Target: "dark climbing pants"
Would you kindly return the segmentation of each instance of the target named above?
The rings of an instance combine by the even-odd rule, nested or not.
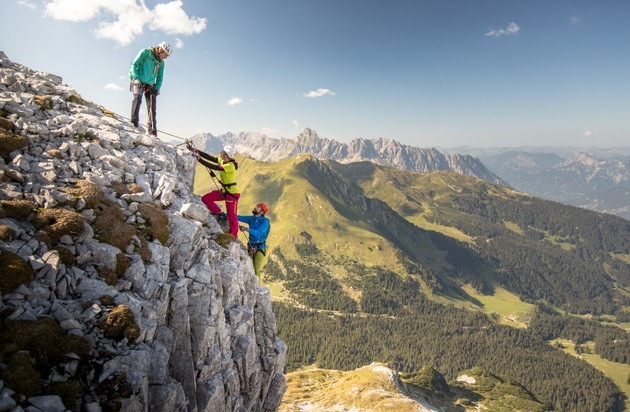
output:
[[[131,121],[137,128],[139,121],[139,113],[142,101],[142,95],[144,94],[147,106],[148,117],[147,126],[147,132],[151,134],[157,135],[156,116],[156,108],[157,94],[154,88],[150,86],[144,85],[144,87],[135,87],[132,85],[133,98],[131,112]]]

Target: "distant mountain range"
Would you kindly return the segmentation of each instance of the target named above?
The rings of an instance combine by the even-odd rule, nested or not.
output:
[[[543,147],[525,146],[517,149],[508,147],[486,148],[476,148],[464,146],[455,148],[420,148],[402,144],[392,139],[354,139],[347,144],[321,137],[313,130],[307,128],[295,138],[272,138],[260,133],[242,132],[237,134],[229,133],[217,136],[208,133],[196,135],[193,139],[211,152],[219,152],[224,144],[234,145],[240,153],[256,160],[276,161],[303,154],[310,154],[318,158],[333,160],[344,164],[367,161],[380,165],[418,172],[452,171],[494,183],[510,186],[520,191],[554,201],[616,215],[630,220],[630,147],[614,148],[610,149],[593,147]]]
[[[377,139],[355,139],[346,144],[330,139],[319,137],[315,131],[307,128],[294,139],[280,138],[271,138],[263,134],[242,132],[238,134],[228,133],[218,136],[207,134],[196,135],[192,140],[202,142],[206,149],[212,152],[219,152],[224,144],[234,145],[238,152],[256,160],[269,161],[276,161],[304,154],[310,154],[318,158],[333,160],[342,163],[351,163],[365,161],[406,170],[421,172],[442,171],[452,171],[462,174],[476,177],[492,183],[505,184],[507,183],[491,172],[477,159],[469,155],[451,154],[446,155],[434,148],[424,149],[402,144],[394,140],[381,138]]]
[[[602,159],[585,152],[579,152],[566,159],[554,153],[540,153],[517,151],[509,151],[486,158],[483,162],[487,167],[506,181],[517,190],[547,199],[602,212],[611,213],[630,220],[630,156],[621,156],[618,151],[615,159]]]

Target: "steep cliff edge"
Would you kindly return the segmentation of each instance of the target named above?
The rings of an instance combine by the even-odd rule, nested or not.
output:
[[[227,241],[219,226],[192,192],[194,160],[180,149],[135,132],[130,123],[83,99],[57,76],[35,71],[11,61],[0,51],[0,261],[0,292],[1,404],[11,410],[12,404],[44,410],[201,411],[270,411],[278,408],[286,387],[283,373],[286,347],[276,334],[276,325],[268,289],[259,286],[246,250],[240,242]],[[14,372],[26,370],[15,366],[26,355],[34,385],[27,388]],[[41,336],[33,333],[44,324],[49,330]],[[42,336],[54,336],[56,340],[42,342]],[[50,354],[54,346],[59,356]]]

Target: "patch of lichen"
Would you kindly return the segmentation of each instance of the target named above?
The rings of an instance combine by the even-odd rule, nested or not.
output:
[[[133,313],[130,308],[125,305],[118,305],[110,312],[105,320],[99,325],[104,332],[106,337],[119,341],[126,337],[130,342],[134,342],[140,335],[140,330],[135,320]]]
[[[226,248],[235,240],[234,238],[231,234],[227,233],[222,233],[218,234],[215,240],[215,242],[224,248],[228,249]]]
[[[131,239],[136,233],[135,227],[125,223],[125,219],[119,207],[112,201],[105,199],[94,208],[96,219],[94,220],[95,236],[101,241],[110,244],[124,251],[131,241]]]
[[[44,209],[36,216],[34,222],[36,227],[46,233],[50,239],[51,244],[57,244],[62,236],[68,235],[72,237],[76,237],[82,234],[84,229],[84,220],[83,216],[73,211],[60,208]]]
[[[22,351],[15,353],[10,356],[6,370],[3,371],[2,376],[5,386],[22,395],[29,397],[38,393],[41,391],[41,374],[33,367],[33,361],[28,352]]]
[[[8,200],[0,200],[0,204],[7,218],[12,218],[18,221],[24,221],[28,219],[31,214],[35,211],[37,207],[36,203],[30,200],[24,199],[12,199]]]
[[[78,198],[83,198],[86,204],[86,209],[92,209],[98,205],[102,200],[102,195],[99,187],[95,184],[86,180],[81,180],[75,183],[75,187],[67,188],[63,189],[64,192],[72,195]]]
[[[0,224],[0,240],[7,242],[10,242],[16,235],[16,234],[15,230],[11,227],[7,225]]]
[[[80,96],[79,95],[71,94],[66,99],[67,102],[69,102],[81,105],[87,106],[91,105],[89,104],[91,103],[85,100]]]
[[[146,225],[140,229],[140,233],[149,241],[156,239],[163,245],[166,245],[169,238],[169,231],[168,227],[169,221],[167,216],[159,205],[152,203],[143,203],[138,206],[138,210],[145,221]]]
[[[11,161],[10,153],[28,146],[28,142],[25,137],[4,130],[0,130],[0,156],[6,161]]]
[[[115,118],[115,114],[111,111],[100,106],[99,107],[100,110],[106,117]]]
[[[33,268],[19,256],[13,252],[9,251],[0,251],[0,291],[3,295],[11,292],[20,285],[30,283],[33,277]]]
[[[52,98],[49,96],[36,95],[38,96],[34,96],[33,100],[36,105],[40,106],[40,111],[52,110],[53,106]]]

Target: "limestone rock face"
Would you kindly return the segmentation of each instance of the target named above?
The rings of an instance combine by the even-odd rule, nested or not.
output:
[[[16,254],[33,269],[32,280],[12,290],[3,290],[0,308],[10,313],[5,323],[53,318],[65,334],[83,338],[90,345],[87,356],[69,353],[42,378],[45,388],[60,382],[81,382],[83,390],[77,395],[76,403],[64,409],[97,411],[118,408],[122,411],[277,411],[286,387],[283,374],[287,346],[276,336],[276,324],[268,289],[260,286],[245,248],[238,240],[224,247],[213,241],[222,230],[192,190],[195,161],[185,150],[137,133],[127,120],[85,100],[57,76],[38,72],[11,61],[0,51],[0,146],[18,137],[26,139],[28,146],[9,151],[0,161],[0,226],[12,235],[0,238],[0,252]],[[115,308],[126,306],[134,316],[123,339],[112,338],[104,327]],[[41,407],[63,410],[60,397],[43,389],[32,397],[21,397],[21,408]],[[168,220],[168,240],[161,244],[154,225],[163,214]],[[0,382],[0,398],[5,399],[14,392],[7,382]],[[16,212],[17,199],[27,206]]]

